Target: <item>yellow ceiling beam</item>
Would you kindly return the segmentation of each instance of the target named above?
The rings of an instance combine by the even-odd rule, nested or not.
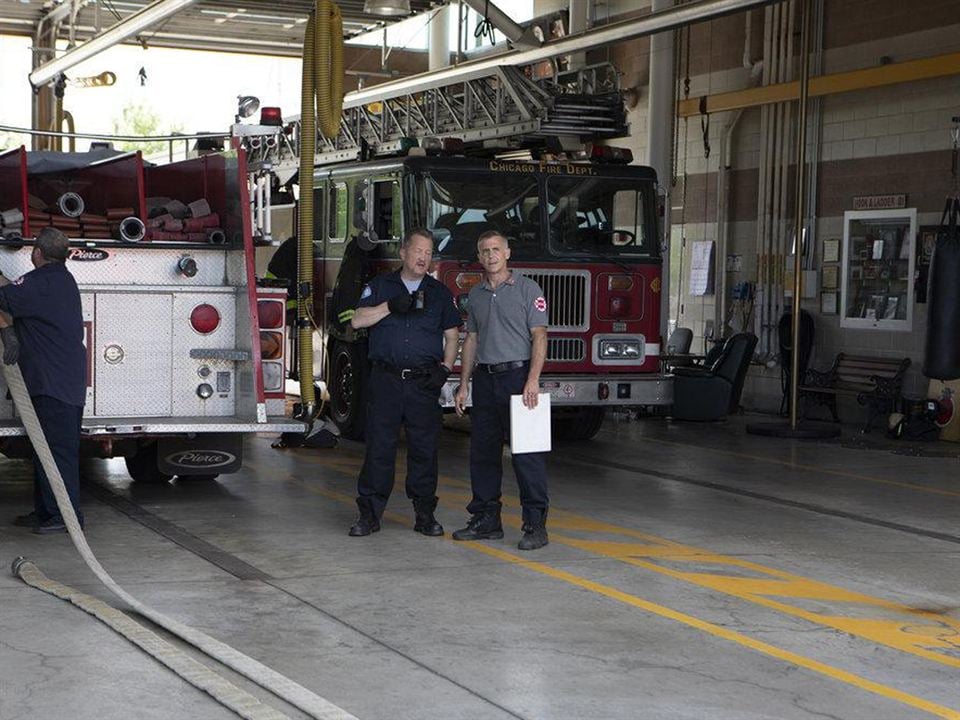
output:
[[[883,65],[876,67],[813,77],[809,82],[809,96],[816,97],[953,75],[960,74],[960,53],[951,53],[933,57]],[[758,106],[766,104],[797,100],[799,96],[799,81],[794,81],[686,99],[678,102],[678,117],[686,117]]]

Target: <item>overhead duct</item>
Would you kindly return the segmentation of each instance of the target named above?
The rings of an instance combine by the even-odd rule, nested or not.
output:
[[[630,40],[635,38],[673,30],[689,24],[772,4],[779,0],[702,0],[678,6],[640,18],[623,21],[595,28],[581,34],[561,39],[530,50],[508,52],[430,73],[423,73],[347,94],[344,99],[344,108],[357,107],[399,96],[426,91],[442,85],[464,82],[486,77],[501,67],[530,65],[559,56]]]
[[[124,20],[117,23],[96,37],[68,51],[59,57],[36,68],[28,77],[34,88],[43,86],[71,67],[159,23],[179,11],[194,4],[198,0],[158,0],[142,10]]]
[[[532,48],[539,47],[542,43],[533,33],[532,28],[525,29],[513,20],[496,5],[488,0],[463,0],[465,4],[489,21],[495,28],[504,34],[513,46]]]

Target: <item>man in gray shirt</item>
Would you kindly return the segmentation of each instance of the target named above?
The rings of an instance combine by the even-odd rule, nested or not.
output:
[[[463,415],[470,380],[473,375],[470,458],[472,498],[466,509],[472,514],[467,526],[453,533],[455,541],[503,538],[501,517],[502,453],[504,439],[509,433],[510,396],[522,394],[524,405],[533,409],[538,403],[540,374],[546,357],[548,314],[544,293],[535,281],[512,272],[507,267],[510,251],[507,239],[497,231],[487,231],[478,238],[478,256],[484,271],[484,280],[471,290],[468,297],[467,335],[461,353],[461,384],[455,399],[457,414]],[[511,456],[519,487],[523,516],[523,537],[517,546],[522,550],[534,550],[547,545],[546,517],[548,507],[546,453],[527,453]]]

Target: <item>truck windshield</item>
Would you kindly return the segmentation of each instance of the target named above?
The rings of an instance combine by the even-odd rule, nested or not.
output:
[[[653,184],[608,177],[550,177],[547,181],[547,210],[551,253],[558,256],[629,257],[656,257],[658,253],[655,229],[655,208]]]
[[[519,174],[467,172],[461,173],[433,171],[416,176],[413,188],[414,217],[435,235],[435,257],[467,261],[477,261],[476,243],[479,236],[487,230],[497,229],[508,239],[513,259],[541,259],[546,252],[540,227],[538,182],[534,176]]]

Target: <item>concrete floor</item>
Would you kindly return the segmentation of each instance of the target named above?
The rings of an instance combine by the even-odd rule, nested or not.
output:
[[[245,471],[208,484],[130,485],[117,462],[91,464],[84,493],[90,543],[108,570],[137,597],[265,662],[364,720],[547,718],[859,719],[960,718],[960,488],[957,458],[918,458],[828,444],[748,437],[740,419],[721,424],[608,423],[595,441],[559,447],[551,456],[551,546],[534,554],[518,553],[519,513],[512,474],[505,483],[507,536],[501,541],[461,545],[448,537],[465,520],[467,436],[462,425],[443,432],[440,518],[449,532],[443,540],[413,534],[411,511],[401,489],[393,498],[382,533],[361,540],[346,537],[355,512],[352,497],[363,446],[347,443],[332,451],[274,451],[265,437],[248,443]],[[227,718],[233,716],[80,610],[22,584],[0,572],[0,719]],[[0,567],[19,555],[29,556],[52,578],[113,601],[80,563],[66,536],[43,537],[0,524]],[[28,508],[30,478],[25,464],[0,459],[0,505],[9,516]]]

